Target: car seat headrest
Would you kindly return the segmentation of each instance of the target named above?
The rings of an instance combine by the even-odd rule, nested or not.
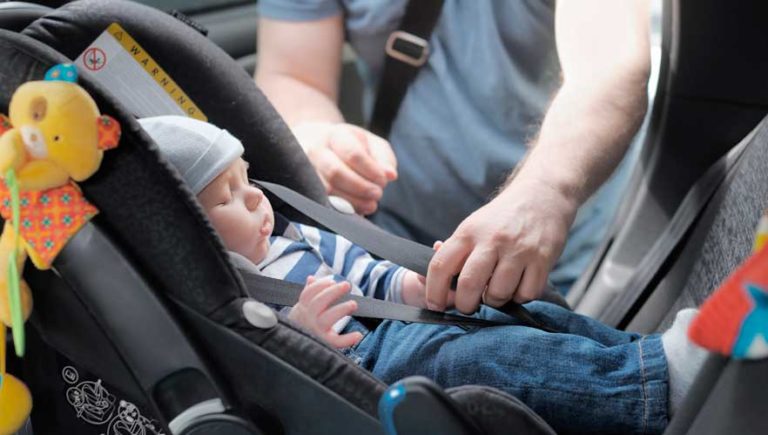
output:
[[[33,21],[43,15],[51,11],[50,7],[32,3],[12,1],[10,2],[0,3],[0,28],[15,31],[20,31]]]
[[[101,212],[93,222],[105,229],[124,254],[141,272],[149,282],[202,314],[209,314],[244,294],[239,278],[230,265],[228,257],[190,192],[166,162],[162,160],[154,144],[131,115],[105,89],[83,74],[78,82],[93,98],[100,110],[116,119],[123,129],[119,147],[105,154],[99,173],[79,184],[85,195]],[[22,83],[32,80],[41,80],[51,66],[68,61],[63,56],[41,43],[16,33],[0,30],[0,86],[0,112],[7,112],[11,95]],[[31,267],[27,273],[36,273]]]
[[[254,85],[253,79],[227,54],[197,31],[171,16],[160,11],[134,2],[103,0],[80,0],[65,5],[30,24],[22,33],[48,45],[71,59],[76,59],[112,22],[117,22],[146,50],[201,109],[212,123],[227,130],[244,143],[245,151],[244,158],[249,161],[253,176],[287,186],[323,203],[327,200],[322,184],[290,131],[266,98]]]

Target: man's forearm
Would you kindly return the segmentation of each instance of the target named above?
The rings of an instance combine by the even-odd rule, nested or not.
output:
[[[259,73],[256,77],[257,84],[289,126],[293,127],[304,122],[344,122],[343,117],[332,98],[313,87],[293,77],[277,73]]]
[[[577,208],[607,179],[623,157],[631,140],[641,123],[647,107],[647,74],[641,70],[633,77],[615,78],[611,80],[597,79],[590,85],[565,83],[554,99],[545,117],[539,134],[524,161],[506,184],[533,182],[550,188],[570,201]]]

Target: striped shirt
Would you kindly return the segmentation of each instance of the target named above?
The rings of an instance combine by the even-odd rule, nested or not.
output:
[[[266,258],[255,267],[261,275],[304,285],[308,276],[313,275],[318,278],[333,276],[336,282],[347,281],[352,285],[351,293],[398,303],[402,303],[401,293],[402,281],[405,269],[388,261],[374,259],[368,252],[341,236],[307,225],[291,222],[276,212],[275,217],[275,228],[270,239],[271,244]],[[350,318],[345,318],[333,325],[335,330],[340,331],[348,322]]]

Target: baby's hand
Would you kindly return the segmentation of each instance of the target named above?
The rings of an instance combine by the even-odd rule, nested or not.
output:
[[[357,304],[354,300],[335,305],[333,304],[350,291],[350,284],[346,282],[335,283],[330,277],[316,280],[313,276],[309,276],[305,287],[301,293],[298,302],[291,310],[288,317],[336,348],[343,348],[355,345],[362,339],[362,333],[356,332],[340,335],[331,327],[338,321],[344,317],[352,314],[357,308]]]

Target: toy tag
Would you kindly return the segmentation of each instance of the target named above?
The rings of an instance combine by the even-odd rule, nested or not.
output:
[[[758,252],[768,241],[768,208],[763,213],[758,225],[757,229],[753,248],[753,252]]]

